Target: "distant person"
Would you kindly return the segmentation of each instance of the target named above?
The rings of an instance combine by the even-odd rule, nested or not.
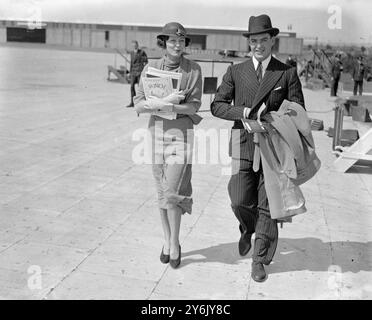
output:
[[[270,17],[264,14],[257,16],[250,16],[248,32],[242,35],[247,37],[253,56],[242,63],[236,64],[228,67],[210,108],[213,116],[234,122],[233,130],[239,130],[237,135],[231,135],[229,153],[232,158],[232,168],[239,168],[237,173],[232,174],[228,185],[228,189],[232,210],[239,222],[240,238],[238,245],[239,254],[243,256],[247,255],[251,248],[251,237],[255,232],[254,249],[253,247],[251,276],[254,281],[261,282],[266,280],[266,274],[264,266],[270,264],[276,251],[278,236],[277,220],[271,218],[269,205],[265,188],[265,181],[261,164],[258,171],[254,171],[253,162],[255,150],[254,135],[245,131],[241,119],[257,119],[258,108],[264,108],[262,113],[278,110],[284,100],[288,100],[304,106],[304,99],[301,84],[296,70],[274,58],[272,54],[272,49],[275,43],[275,36],[279,33],[279,29],[272,27]]]
[[[305,81],[307,82],[310,76],[311,78],[313,70],[313,65],[312,60],[306,61],[308,60],[304,59],[303,64],[303,68],[299,75],[300,76],[305,76]]]
[[[361,96],[363,92],[363,83],[364,75],[366,70],[365,66],[363,62],[363,57],[359,56],[356,63],[354,64],[352,72],[352,79],[354,83],[353,95],[356,96],[357,94],[358,88],[359,90],[359,95]]]
[[[144,50],[140,49],[137,41],[133,39],[132,43],[133,49],[134,50],[130,52],[130,74],[131,96],[131,101],[129,105],[126,106],[129,107],[134,107],[134,104],[133,99],[136,94],[135,87],[136,84],[139,84],[141,73],[145,65],[147,64],[148,60],[147,56]]]
[[[292,67],[298,68],[297,67],[297,62],[293,57],[292,55],[289,55],[286,61],[286,64]]]
[[[192,152],[194,125],[198,124],[202,118],[196,114],[201,105],[202,89],[202,76],[200,66],[195,62],[184,57],[185,48],[189,45],[190,41],[185,29],[182,25],[176,22],[172,22],[163,26],[162,33],[157,36],[158,46],[163,49],[163,55],[161,59],[149,63],[144,69],[142,75],[146,73],[149,67],[181,73],[180,92],[174,93],[162,99],[158,98],[152,98],[146,99],[141,79],[137,93],[134,99],[135,109],[138,113],[150,113],[149,128],[152,139],[152,168],[157,190],[159,208],[164,235],[164,244],[161,250],[160,259],[161,263],[170,263],[171,268],[177,268],[181,261],[181,247],[179,241],[180,224],[182,215],[186,213],[191,214],[193,201],[191,180],[192,170]],[[176,112],[176,119],[166,119],[156,112],[164,110]]]
[[[341,60],[339,55],[335,55],[334,59],[332,60],[330,73],[331,75],[331,90],[330,95],[333,96],[337,96],[338,86],[341,75],[343,68]]]

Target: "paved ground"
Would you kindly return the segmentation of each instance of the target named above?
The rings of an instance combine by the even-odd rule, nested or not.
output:
[[[137,117],[133,110],[124,108],[129,99],[129,86],[106,82],[106,64],[112,64],[113,56],[106,53],[95,53],[12,48],[2,47],[0,54],[0,209],[0,298],[5,299],[372,299],[372,169],[364,167],[355,167],[345,174],[336,173],[331,167],[335,157],[331,152],[332,141],[323,130],[314,133],[318,154],[322,161],[322,167],[318,175],[302,187],[307,201],[308,212],[295,218],[279,230],[280,240],[274,261],[267,269],[269,276],[267,281],[259,284],[250,279],[251,253],[243,258],[238,255],[237,246],[239,235],[237,222],[230,208],[227,190],[226,164],[195,165],[193,173],[194,213],[183,218],[181,231],[182,263],[177,271],[159,262],[159,255],[162,244],[162,235],[150,166],[132,163],[132,151],[140,143],[131,139],[135,130],[146,127],[147,117]],[[328,98],[329,91],[305,91],[306,103],[311,117],[323,119],[326,129],[333,125],[333,102]],[[213,118],[208,112],[203,112],[204,119],[197,129],[229,129],[230,123]],[[225,159],[226,144],[220,136],[221,159]],[[350,118],[345,118],[345,126],[356,127]],[[209,95],[204,100],[203,109],[208,109]]]

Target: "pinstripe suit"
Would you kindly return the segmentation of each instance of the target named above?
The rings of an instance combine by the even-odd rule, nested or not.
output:
[[[253,172],[252,165],[254,150],[253,135],[244,130],[241,121],[245,107],[251,108],[249,118],[257,119],[257,111],[264,102],[267,108],[265,112],[278,110],[284,99],[298,103],[304,107],[304,100],[301,85],[296,70],[272,57],[262,80],[259,84],[253,62],[251,58],[240,64],[229,66],[218,89],[214,100],[211,105],[211,111],[214,116],[235,122],[232,128],[237,134],[232,134],[229,147],[229,154],[232,158],[233,172],[238,172],[230,177],[228,188],[232,209],[240,224],[239,228],[242,234],[248,234],[255,233],[255,243],[252,259],[269,265],[275,252],[278,237],[277,221],[270,218],[269,206],[264,185],[264,180],[262,168],[257,172]]]

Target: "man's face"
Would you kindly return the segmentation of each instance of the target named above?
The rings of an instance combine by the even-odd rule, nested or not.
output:
[[[134,50],[137,50],[138,48],[138,43],[136,42],[132,42],[132,46]]]
[[[273,37],[268,33],[262,33],[264,34],[252,35],[249,38],[249,44],[252,52],[254,56],[258,61],[262,61],[264,60],[271,55],[273,44],[274,46],[275,38]]]

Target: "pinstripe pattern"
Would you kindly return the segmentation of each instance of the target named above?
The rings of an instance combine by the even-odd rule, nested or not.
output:
[[[245,107],[251,108],[249,118],[256,119],[258,110],[264,101],[267,108],[264,112],[277,111],[285,99],[298,103],[304,107],[304,100],[300,81],[297,75],[296,68],[291,68],[272,57],[261,82],[258,82],[252,59],[246,61],[240,64],[229,66],[218,89],[214,100],[211,105],[211,111],[214,116],[235,122],[231,130],[240,130],[238,135],[232,134],[230,139],[229,154],[233,159],[233,172],[238,172],[230,177],[228,188],[232,209],[240,224],[240,230],[242,234],[255,233],[254,251],[252,257],[253,261],[270,264],[276,250],[278,239],[278,232],[277,221],[270,218],[270,211],[264,183],[262,168],[257,172],[252,170],[254,150],[253,135],[246,132],[243,128],[241,121]]]
[[[257,172],[254,172],[252,168],[253,161],[233,159],[232,166],[239,166],[239,172],[231,177],[228,186],[228,190],[231,201],[231,206],[235,215],[239,222],[239,227],[242,234],[251,234],[255,233],[255,243],[252,258],[255,261],[269,264],[273,257],[277,246],[278,234],[277,221],[270,218],[270,212],[269,205],[264,184],[264,178],[262,168]]]
[[[253,136],[245,131],[240,120],[243,118],[243,112],[245,107],[251,108],[249,118],[255,119],[257,115],[257,111],[264,101],[267,107],[266,112],[278,110],[284,99],[296,102],[304,107],[304,100],[300,81],[295,68],[291,68],[272,57],[261,83],[258,82],[255,69],[251,58],[244,62],[233,66],[229,66],[218,89],[214,100],[211,105],[211,111],[214,116],[227,120],[234,121],[234,125],[232,129],[240,130],[240,140],[230,139],[229,155],[234,157],[236,148],[240,149],[240,158],[245,159],[252,160],[254,151]],[[279,90],[272,90],[281,87]]]

